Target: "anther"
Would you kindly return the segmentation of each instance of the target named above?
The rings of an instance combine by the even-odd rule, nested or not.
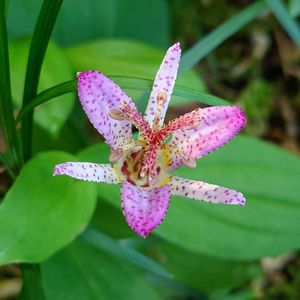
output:
[[[122,121],[126,119],[126,115],[119,110],[115,109],[113,109],[109,111],[109,116],[113,119],[120,121]]]
[[[158,129],[159,125],[161,112],[164,105],[167,100],[167,94],[163,92],[159,92],[157,95],[157,104],[158,104],[153,123],[153,131],[156,131]]]
[[[196,166],[196,164],[195,160],[184,158],[186,157],[181,157],[181,159],[182,163],[188,167],[193,168],[197,167]]]
[[[201,120],[192,122],[192,123],[184,126],[182,127],[186,130],[190,130],[196,128],[200,123],[203,118]]]
[[[167,94],[163,92],[159,92],[157,96],[157,102],[160,108],[160,106],[161,106],[166,102],[167,98]]]
[[[116,162],[121,158],[124,153],[123,149],[119,148],[118,149],[112,150],[110,154],[109,159],[112,162]]]

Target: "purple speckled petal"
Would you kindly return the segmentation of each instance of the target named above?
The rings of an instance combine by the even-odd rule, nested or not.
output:
[[[121,192],[122,194],[122,210],[126,220],[129,226],[142,237],[146,237],[151,231],[161,224],[166,214],[167,210],[169,206],[170,194],[169,186],[167,185],[160,188],[156,188],[152,190],[147,190],[139,188],[135,186],[128,182],[124,181],[122,184]]]
[[[159,93],[166,93],[166,99],[164,104],[161,110],[160,115],[159,126],[162,126],[172,92],[175,82],[177,76],[177,72],[179,64],[181,51],[179,43],[176,43],[168,49],[166,54],[158,71],[156,76],[148,104],[144,116],[149,123],[151,127],[155,117],[156,112],[158,108],[157,97]]]
[[[219,204],[236,204],[244,206],[246,205],[246,200],[243,195],[239,192],[223,187],[199,181],[196,181],[178,177],[172,176],[170,182],[171,195],[181,196],[198,200],[202,200],[208,202]]]
[[[116,184],[119,183],[117,177],[113,168],[110,164],[98,164],[86,162],[68,162],[60,164],[55,166],[53,174],[54,176],[59,175],[66,175],[78,179],[86,181],[100,182],[112,184]]]
[[[96,71],[86,71],[78,73],[78,95],[85,112],[93,125],[105,139],[112,149],[116,149],[121,148],[129,142],[131,138],[131,123],[126,120],[121,121],[113,119],[109,115],[109,111],[112,109],[118,109],[121,103],[126,103],[131,107],[135,107],[135,106],[131,99],[122,91],[120,87],[111,80],[102,74]]]
[[[192,160],[202,157],[226,144],[229,141],[243,128],[246,123],[246,116],[241,108],[234,106],[217,106],[205,108],[200,110],[199,113],[204,119],[200,121],[199,125],[191,129],[180,129],[173,133],[172,137],[169,144],[179,149],[184,156]],[[174,152],[169,153],[171,161],[170,172],[182,165],[182,161],[179,155]]]

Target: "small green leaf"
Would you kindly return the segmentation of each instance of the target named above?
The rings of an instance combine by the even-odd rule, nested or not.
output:
[[[210,53],[223,42],[237,32],[247,24],[252,21],[266,9],[266,6],[261,1],[257,1],[250,5],[240,12],[235,15],[231,18],[223,23],[210,33],[202,38],[192,47],[185,52],[182,58],[181,63],[179,70],[179,75],[183,74],[187,71],[191,69],[195,64],[201,60]]]
[[[94,300],[104,299],[119,300],[138,300],[143,299],[148,300],[158,300],[159,298],[140,272],[135,268],[124,261],[81,241],[76,241],[42,264],[42,274],[45,284],[45,288],[48,300],[71,300],[75,299]]]
[[[216,152],[198,160],[196,168],[192,169],[184,167],[177,170],[176,175],[184,177],[216,184],[241,191],[247,199],[247,207],[243,207],[227,205],[218,205],[181,198],[173,197],[167,216],[162,224],[154,233],[173,243],[192,251],[212,256],[234,260],[254,259],[266,256],[276,255],[299,248],[298,229],[300,225],[300,187],[299,183],[300,171],[300,159],[295,156],[267,143],[248,137],[239,136],[224,147]],[[108,162],[109,148],[105,143],[88,148],[80,154],[81,160],[96,162]],[[109,185],[98,185],[99,197],[120,208],[120,187]]]
[[[17,170],[22,167],[23,162],[21,150],[21,146],[20,142],[18,138],[13,108],[12,100],[11,85],[10,64],[8,44],[8,37],[7,30],[6,17],[7,3],[1,0],[0,5],[0,72],[0,122],[1,132],[3,136],[5,142],[8,149],[8,160],[9,168],[14,168]]]
[[[88,223],[95,206],[96,200],[95,185],[88,183],[74,180],[65,176],[53,177],[52,173],[55,164],[67,161],[73,161],[77,158],[63,152],[45,152],[35,157],[25,165],[18,178],[5,197],[4,201],[0,207],[0,264],[6,264],[16,262],[38,262],[42,261],[67,244],[77,235],[83,230]]]
[[[269,128],[270,124],[269,119],[272,109],[273,103],[274,89],[272,84],[267,82],[263,79],[259,77],[251,80],[238,97],[238,99],[241,99],[237,104],[241,106],[244,110],[247,117],[247,125],[245,131],[250,134],[257,136],[264,136]]]
[[[300,14],[300,1],[298,0],[289,0],[289,9],[290,15],[294,18],[298,17]]]
[[[63,0],[44,0],[39,13],[35,26],[32,37],[27,61],[22,104],[23,106],[30,102],[37,94],[40,80],[41,70],[50,39],[59,10]],[[33,120],[34,111],[32,111],[22,120],[21,137],[22,137],[23,155],[25,162],[32,157],[32,142]]]
[[[293,19],[290,15],[284,3],[280,0],[264,0],[264,1],[269,7],[285,30],[290,36],[293,41],[300,47],[300,27],[296,20]]]
[[[52,43],[50,42],[46,55],[41,72],[41,76],[39,86],[39,92],[54,85],[73,78],[73,74],[72,69],[66,57],[62,51]],[[35,114],[35,121],[44,129],[54,136],[57,137],[64,123],[68,117],[72,109],[74,101],[74,95],[64,95],[57,100],[61,102],[49,102],[38,109]],[[20,39],[10,43],[11,63],[12,90],[14,103],[19,107],[21,107],[24,81],[26,66],[26,60],[28,55],[30,40],[28,39]]]

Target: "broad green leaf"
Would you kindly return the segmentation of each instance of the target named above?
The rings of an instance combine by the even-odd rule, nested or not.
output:
[[[39,88],[40,91],[67,80],[73,79],[73,73],[69,63],[66,57],[62,51],[52,43],[50,43],[46,54],[41,73]],[[74,95],[69,94],[69,95],[60,96],[58,100],[60,102],[49,102],[42,106],[36,111],[35,120],[40,126],[54,136],[58,135],[64,123],[68,117],[72,109],[74,101]],[[20,39],[10,43],[11,66],[12,88],[13,100],[18,107],[20,107],[22,98],[26,64],[29,49],[30,41],[29,39]]]
[[[132,237],[136,237],[136,235],[130,228],[127,224],[121,210],[117,208],[112,204],[107,202],[100,199],[97,204],[93,217],[91,221],[91,226],[110,236],[115,239],[127,239]],[[117,193],[116,197],[119,199],[119,195]],[[83,161],[86,158],[81,157]],[[87,148],[90,149],[92,148]]]
[[[221,289],[230,289],[244,283],[260,273],[259,266],[249,262],[243,262],[227,260],[201,254],[185,249],[179,245],[173,244],[161,239],[152,239],[150,243],[146,243],[146,245],[144,252],[164,266],[173,274],[175,279],[201,291],[210,292]]]
[[[298,237],[298,228],[300,228],[300,187],[299,183],[300,169],[300,162],[299,158],[272,145],[247,136],[241,136],[236,138],[223,148],[199,160],[196,169],[180,168],[176,173],[180,176],[208,182],[235,189],[241,191],[247,198],[247,207],[217,205],[181,198],[183,199],[173,197],[168,213],[163,223],[154,233],[173,243],[195,252],[234,260],[259,258],[294,250],[300,247],[300,241]],[[108,146],[103,143],[83,151],[80,155],[82,160],[106,162],[109,154]],[[119,186],[99,185],[99,196],[120,208],[120,195]]]
[[[14,262],[38,262],[42,261],[67,244],[84,229],[88,222],[94,209],[96,200],[95,185],[75,180],[63,176],[53,177],[52,173],[55,164],[67,161],[73,161],[77,158],[63,152],[46,152],[38,155],[26,164],[14,184],[6,195],[3,202],[0,207],[0,264],[6,264]]]
[[[55,255],[50,259],[42,264],[42,275],[44,279],[45,287],[48,300],[69,300],[73,299],[96,300],[100,299],[119,300],[134,300],[136,299],[155,300],[159,299],[154,291],[144,278],[142,274],[136,270],[133,266],[109,254],[81,241],[76,241]]]
[[[21,267],[22,277],[22,288],[20,293],[18,296],[17,300],[25,300],[32,299],[47,300],[44,289],[43,282],[42,277],[41,279],[40,265],[38,264],[23,264],[19,267]]]
[[[170,36],[169,15],[168,5],[165,0],[140,1],[136,0],[76,0],[78,1],[65,0],[61,8],[53,34],[53,39],[59,44],[64,46],[101,38],[107,38],[118,37],[130,39],[135,39],[161,47],[165,47],[168,45]],[[9,23],[10,35],[18,37],[31,34],[33,30],[35,18],[31,16],[37,16],[41,4],[35,0],[11,0],[9,8]]]
[[[142,78],[153,80],[164,56],[166,49],[162,50],[146,45],[140,43],[121,40],[104,40],[85,44],[70,48],[67,49],[66,52],[76,71],[93,70],[97,70],[109,76],[126,76]],[[177,84],[182,86],[200,91],[205,91],[204,85],[197,75],[193,72],[189,72],[184,76],[176,81]],[[135,91],[132,89],[125,89],[132,98],[137,100],[145,91]],[[178,103],[183,98],[172,97],[172,104]]]
[[[118,239],[126,239],[126,243],[120,244],[129,248],[135,246],[144,253],[157,261],[162,266],[166,268],[173,276],[175,280],[182,282],[191,287],[207,292],[222,288],[231,288],[240,284],[255,276],[259,271],[258,266],[249,262],[239,262],[222,259],[201,254],[185,249],[179,245],[176,245],[159,238],[155,238],[153,235],[142,241],[137,237],[136,233],[130,229],[125,220],[121,211],[109,203],[100,199],[92,221],[93,226]],[[111,251],[116,251],[122,255],[117,246]],[[132,252],[137,251],[132,248]],[[124,256],[124,259],[128,258]]]
[[[146,271],[154,274],[160,276],[171,278],[171,274],[167,272],[164,268],[153,260],[145,256],[136,250],[127,245],[121,241],[115,240],[109,236],[104,234],[100,231],[93,229],[89,229],[84,232],[82,237],[86,242],[96,247],[97,248],[123,260],[124,261],[129,262],[138,267]]]

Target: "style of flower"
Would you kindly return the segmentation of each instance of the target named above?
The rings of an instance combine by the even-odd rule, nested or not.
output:
[[[169,48],[158,71],[144,116],[138,112],[132,100],[111,80],[101,73],[94,71],[87,71],[78,73],[78,93],[80,101],[86,114],[93,125],[104,138],[111,149],[110,160],[113,164],[99,164],[84,162],[68,162],[56,165],[54,171],[54,175],[65,175],[82,180],[114,184],[121,184],[121,207],[128,225],[141,236],[145,237],[162,222],[168,209],[171,195],[182,196],[198,200],[222,204],[236,204],[245,205],[246,200],[241,193],[230,189],[211,184],[170,175],[170,173],[182,165],[192,167],[196,166],[195,160],[217,149],[225,144],[239,132],[246,122],[246,118],[242,110],[235,106],[217,106],[194,110],[164,125],[164,119],[177,74],[181,51],[179,42]],[[132,124],[139,130],[139,139],[133,139],[132,132]]]

